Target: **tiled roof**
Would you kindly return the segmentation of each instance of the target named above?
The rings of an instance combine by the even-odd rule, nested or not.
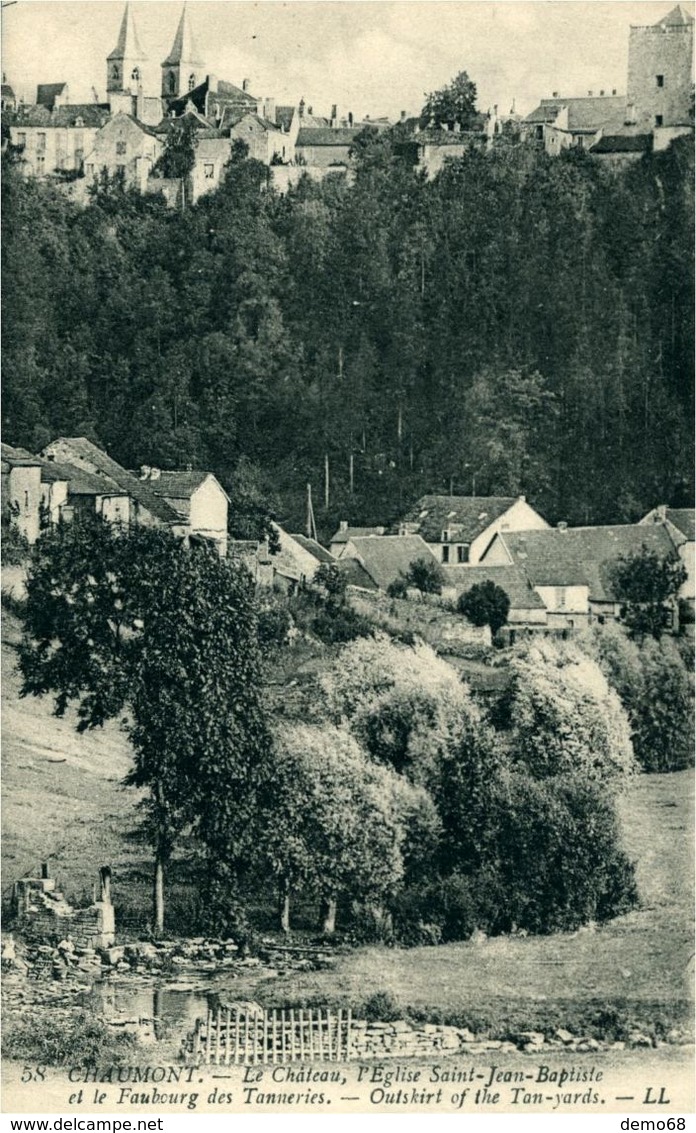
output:
[[[180,517],[174,508],[152,491],[148,483],[135,477],[85,437],[59,439],[44,450],[45,455],[49,454],[54,445],[60,445],[94,467],[96,471],[95,475],[106,480],[109,486],[118,488],[149,511],[153,516],[168,524],[180,523]]]
[[[643,153],[650,152],[652,148],[652,134],[637,134],[633,135],[623,134],[617,135],[603,135],[590,149],[591,154],[630,153]]]
[[[441,568],[446,579],[445,587],[455,587],[459,594],[465,593],[475,585],[487,581],[491,581],[504,590],[510,599],[511,609],[524,610],[545,608],[543,601],[530,584],[523,570],[515,565],[477,565],[472,566],[442,565]]]
[[[673,524],[689,541],[693,541],[696,537],[695,522],[695,508],[680,508],[678,509],[668,508],[666,514],[667,520]]]
[[[296,112],[296,108],[293,106],[276,106],[276,122],[278,126],[283,128],[286,132],[289,131],[294,116]]]
[[[73,465],[48,459],[41,459],[41,480],[49,482],[68,481],[68,495],[73,496],[109,496],[126,494],[121,488],[117,488],[107,484],[99,477]]]
[[[525,121],[529,124],[554,122],[560,111],[567,106],[568,112],[568,127],[569,131],[593,130],[606,125],[610,125],[617,128],[623,125],[626,117],[626,96],[609,96],[587,96],[583,97],[542,99],[539,106],[526,117]]]
[[[75,104],[59,107],[52,111],[41,105],[22,105],[5,117],[5,121],[20,128],[24,126],[55,127],[74,127],[81,128],[78,124],[78,118],[82,126],[100,128],[110,117],[109,105],[103,104],[89,103],[87,104]]]
[[[407,573],[412,562],[419,559],[425,559],[433,562],[437,561],[427,545],[419,535],[406,535],[406,536],[358,537],[352,539],[351,543],[364,568],[379,588],[385,589],[399,577]]]
[[[350,147],[360,130],[354,127],[320,128],[303,127],[299,130],[296,145],[301,146],[341,146]]]
[[[618,557],[639,552],[644,545],[664,556],[675,552],[675,545],[664,525],[641,525],[603,526],[504,533],[500,536],[516,564],[524,570],[533,586],[561,586],[588,585],[590,599],[598,601],[614,601],[611,580],[611,567]]]
[[[322,563],[335,564],[337,559],[325,548],[315,540],[301,534],[293,534],[289,536],[304,549],[315,557]]]
[[[418,533],[428,542],[437,543],[441,542],[443,531],[449,528],[456,530],[457,541],[470,542],[484,531],[518,501],[516,497],[479,497],[436,495],[426,495],[416,502],[404,518],[402,523],[417,525]]]
[[[207,478],[209,473],[199,470],[191,471],[161,470],[153,477],[149,477],[143,480],[154,494],[161,497],[175,499],[189,499]]]
[[[19,467],[31,467],[40,466],[41,462],[39,458],[34,456],[25,449],[12,446],[3,442],[0,445],[0,456],[3,462],[9,465]]]
[[[65,81],[57,83],[39,84],[37,87],[37,104],[44,106],[48,109],[52,108],[56,97],[60,96],[66,89],[68,85]]]
[[[330,544],[341,543],[346,543],[354,537],[371,536],[383,536],[385,532],[385,527],[349,527],[344,529],[340,529],[331,537]]]
[[[358,560],[350,558],[337,559],[335,564],[338,568],[346,580],[347,585],[373,591],[378,589],[377,585]]]

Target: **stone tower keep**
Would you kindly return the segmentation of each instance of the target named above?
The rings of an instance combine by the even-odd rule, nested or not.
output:
[[[646,129],[693,124],[692,109],[692,81],[694,26],[694,19],[679,4],[653,26],[634,26],[630,28],[627,98],[629,120]]]
[[[180,97],[200,84],[205,78],[204,71],[205,67],[194,39],[185,2],[172,48],[168,56],[162,64],[162,96],[170,100]]]
[[[142,85],[143,67],[148,58],[139,43],[133,15],[129,3],[126,3],[116,48],[107,56],[107,94],[124,93],[137,94],[138,87]]]

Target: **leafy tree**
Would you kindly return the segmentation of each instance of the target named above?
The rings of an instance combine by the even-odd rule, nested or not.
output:
[[[281,927],[288,932],[291,894],[300,887],[321,898],[325,904],[323,930],[333,933],[339,898],[379,901],[394,890],[403,874],[402,846],[406,835],[401,818],[404,809],[418,810],[414,802],[415,791],[387,769],[370,763],[354,739],[347,732],[334,728],[295,725],[276,737],[277,750],[269,792],[272,798],[263,814],[262,845],[279,886]]]
[[[444,581],[444,575],[437,562],[433,559],[419,558],[410,563],[405,579],[408,585],[420,591],[421,595],[430,594],[440,594]]]
[[[189,177],[195,165],[197,143],[197,123],[193,117],[186,115],[180,119],[175,119],[171,121],[165,138],[164,149],[153,168],[153,173],[164,177],[183,181]]]
[[[458,611],[463,614],[476,626],[489,626],[493,635],[506,624],[510,606],[510,600],[506,592],[490,579],[480,583],[475,584],[459,596],[457,604]]]
[[[439,90],[429,94],[420,116],[421,126],[427,126],[432,120],[436,127],[447,125],[451,130],[457,122],[463,130],[469,128],[477,115],[476,104],[477,89],[475,83],[470,80],[466,71],[462,71],[448,84]]]
[[[581,774],[589,781],[618,785],[635,768],[627,716],[618,696],[608,683],[598,665],[577,648],[556,646],[549,641],[531,647],[526,656],[512,662],[513,685],[508,699],[509,727],[506,739],[514,759],[522,764],[538,779],[562,775]]]
[[[125,726],[133,747],[134,763],[126,782],[145,789],[145,828],[154,851],[154,929],[161,935],[164,921],[164,870],[178,839],[187,828],[200,836],[211,858],[231,859],[240,855],[252,811],[255,779],[267,746],[266,723],[259,696],[259,664],[251,579],[244,571],[205,548],[187,550],[166,530],[139,527],[126,531],[97,519],[78,519],[45,532],[37,543],[28,576],[25,630],[19,657],[23,680],[22,695],[54,693],[56,715],[63,715],[71,702],[77,704],[79,730],[93,728],[126,712]]]
[[[670,609],[674,615],[678,591],[687,578],[687,571],[677,554],[661,555],[644,544],[641,550],[628,555],[619,556],[612,568],[612,582],[617,599],[621,604],[621,619],[628,628],[632,637],[642,640],[649,635],[658,641],[666,629]]]

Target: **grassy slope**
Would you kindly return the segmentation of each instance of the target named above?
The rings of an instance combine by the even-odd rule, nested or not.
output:
[[[358,1002],[376,990],[390,990],[402,1003],[455,1007],[491,996],[532,1000],[620,998],[647,1000],[678,999],[689,993],[688,970],[692,954],[692,885],[693,773],[683,772],[668,776],[644,776],[636,779],[621,802],[623,834],[628,853],[637,861],[642,907],[598,930],[541,938],[496,939],[405,951],[365,948],[345,958],[336,972],[300,973],[276,985],[278,992],[309,999],[342,997]],[[115,900],[127,889],[131,909],[147,906],[150,873],[146,854],[125,837],[133,825],[133,793],[119,786],[129,762],[127,743],[114,724],[98,732],[78,737],[70,720],[55,720],[46,701],[18,700],[18,679],[13,670],[18,626],[5,617],[3,637],[4,888],[47,856],[69,893],[90,890],[96,867],[108,863],[114,868]]]

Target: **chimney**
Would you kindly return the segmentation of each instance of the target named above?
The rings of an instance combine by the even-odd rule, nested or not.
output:
[[[526,501],[526,495],[522,494],[518,497],[519,502],[523,502],[524,504]]]
[[[611,94],[612,92],[612,96],[616,96],[617,94],[617,89],[615,88],[613,88]]]
[[[452,128],[452,132],[456,134],[460,133],[461,131],[461,124],[457,121],[456,120],[453,124]]]
[[[339,531],[342,532],[346,532],[348,528],[348,522],[343,520],[342,519],[339,523]]]
[[[561,532],[567,531],[568,525],[566,521],[559,521],[557,524],[557,530]]]
[[[407,115],[407,114],[406,110],[401,110],[400,113],[400,120],[402,123],[406,121]]]
[[[244,92],[248,92],[250,88],[250,81],[248,78],[244,78],[242,84],[242,88]]]
[[[352,111],[351,110],[348,114],[348,123],[349,127],[352,127],[354,123],[354,116]]]
[[[330,123],[331,121],[331,127],[335,129],[338,125],[338,108],[337,104],[333,104],[331,110]]]
[[[593,90],[588,90],[588,97],[593,97]]]
[[[150,469],[150,474],[149,479],[152,481],[156,481],[160,479],[161,474],[161,470],[155,466]]]
[[[304,118],[305,110],[305,106],[306,106],[304,98],[301,98],[300,103],[299,101],[298,111],[300,119]]]
[[[149,480],[151,473],[151,467],[143,464],[140,468],[140,480]]]
[[[600,91],[599,93],[602,98],[605,94],[605,93],[604,89],[600,89]]]
[[[208,90],[211,93],[217,93],[218,89],[218,80],[217,76],[213,74],[209,74],[206,78]]]
[[[308,115],[311,116],[313,115],[313,106],[310,105],[307,110]]]
[[[275,98],[267,98],[264,100],[263,111],[263,117],[274,124],[277,123]]]
[[[552,97],[555,99],[559,97],[559,92],[557,91],[553,91],[552,93]]]
[[[667,505],[663,504],[658,506],[655,510],[656,514],[656,522],[665,522],[667,518]]]

